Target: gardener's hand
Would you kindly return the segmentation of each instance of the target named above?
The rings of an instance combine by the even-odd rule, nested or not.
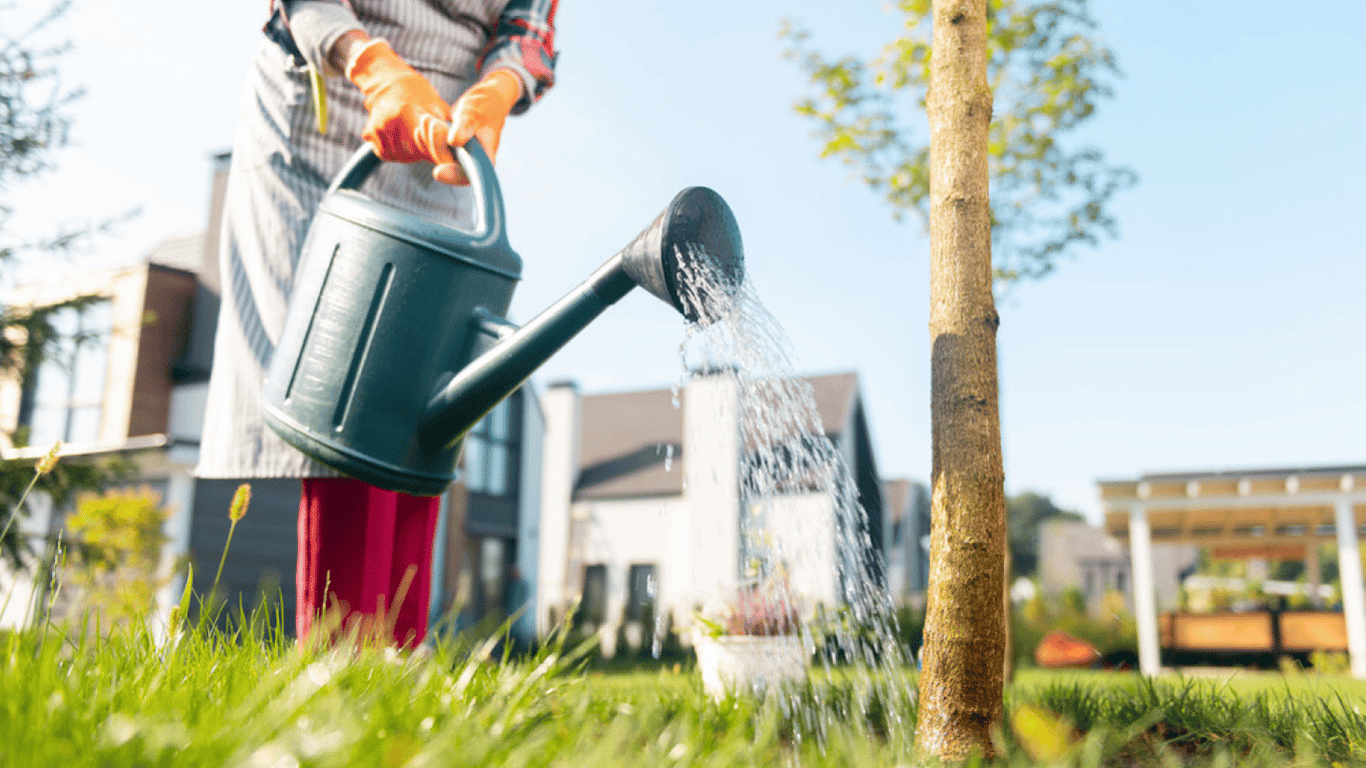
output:
[[[403,61],[383,39],[368,39],[348,56],[347,77],[362,90],[369,115],[361,137],[373,145],[379,157],[387,161],[408,162],[428,160],[439,167],[453,165],[454,159],[447,143],[447,133],[450,108],[429,81]]]
[[[512,108],[522,96],[522,81],[514,72],[506,68],[497,68],[489,72],[458,99],[454,107],[450,129],[446,139],[449,146],[463,146],[473,137],[478,138],[491,161],[495,159],[503,126]],[[465,185],[470,182],[460,167],[452,162],[448,165],[439,165],[433,172],[434,178],[445,183]]]

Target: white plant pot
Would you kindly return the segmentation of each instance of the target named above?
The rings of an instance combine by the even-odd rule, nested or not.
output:
[[[694,645],[705,691],[715,698],[722,698],[731,692],[751,692],[762,695],[768,688],[787,682],[799,682],[806,678],[811,657],[799,635],[779,636],[746,636],[696,637]]]

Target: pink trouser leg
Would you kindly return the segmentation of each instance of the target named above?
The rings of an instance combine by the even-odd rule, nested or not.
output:
[[[299,519],[298,564],[296,575],[296,634],[301,639],[307,638],[320,613],[335,609],[341,613],[342,627],[350,627],[360,621],[381,619],[391,628],[394,643],[413,647],[426,636],[431,553],[439,504],[439,497],[418,497],[385,490],[352,479],[338,478],[311,478],[303,480]],[[409,569],[413,571],[403,594],[399,594]]]
[[[397,645],[413,648],[424,640],[428,628],[432,554],[440,503],[440,497],[415,496],[401,493],[397,495],[397,509],[389,592],[396,600],[401,593],[402,600],[393,616],[394,625],[393,638]]]

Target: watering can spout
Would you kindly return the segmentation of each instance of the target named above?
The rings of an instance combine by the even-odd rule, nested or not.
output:
[[[318,206],[301,252],[290,308],[266,377],[261,403],[264,420],[287,443],[341,473],[379,487],[419,495],[440,495],[455,478],[464,434],[593,319],[639,284],[694,322],[709,323],[721,317],[743,279],[742,248],[736,219],[720,196],[708,188],[685,188],[643,232],[567,295],[519,329],[504,319],[523,264],[508,243],[502,197],[492,162],[476,139],[454,151],[473,188],[474,229],[456,229],[371,199],[360,187],[382,162],[366,145],[344,167]]]
[[[505,336],[463,368],[430,399],[420,426],[419,441],[431,451],[451,447],[500,401],[517,389],[535,370],[608,307],[638,285],[672,306],[691,322],[708,324],[723,316],[730,299],[744,280],[743,250],[736,218],[720,195],[705,187],[691,187],[680,192],[649,226],[580,285],[522,327]]]

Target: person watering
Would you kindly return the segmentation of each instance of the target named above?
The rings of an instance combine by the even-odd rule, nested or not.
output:
[[[217,479],[301,478],[296,579],[296,632],[305,639],[322,611],[340,609],[347,625],[384,615],[395,644],[412,647],[426,638],[432,550],[440,499],[384,490],[340,475],[286,444],[263,423],[259,402],[262,383],[282,328],[304,236],[328,184],[364,140],[387,162],[370,178],[365,194],[381,202],[428,217],[470,216],[473,204],[466,178],[450,151],[475,136],[493,159],[506,117],[528,110],[554,83],[554,18],[558,0],[272,0],[271,14],[244,86],[226,189],[219,252],[223,291],[197,476]]]

